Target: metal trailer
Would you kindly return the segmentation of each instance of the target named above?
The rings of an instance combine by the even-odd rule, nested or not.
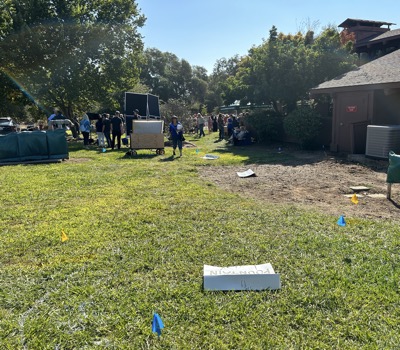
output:
[[[163,132],[164,128],[164,120],[132,120],[132,130],[130,134],[130,150],[128,153],[131,155],[137,155],[137,150],[144,149],[155,149],[156,153],[157,154],[161,155],[165,154],[164,145],[164,136]]]

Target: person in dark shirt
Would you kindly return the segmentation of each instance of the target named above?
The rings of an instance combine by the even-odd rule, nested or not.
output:
[[[217,132],[218,130],[218,125],[217,118],[216,116],[212,116],[212,128],[213,132]]]
[[[232,115],[228,115],[230,116],[228,117],[226,125],[227,125],[228,137],[230,138],[232,136],[234,128],[233,127],[233,119]]]
[[[105,139],[106,139],[108,148],[111,148],[112,144],[111,138],[110,133],[111,135],[111,123],[109,117],[111,115],[107,114],[103,114],[103,132]]]
[[[116,112],[112,119],[111,120],[111,129],[112,137],[111,148],[114,149],[115,145],[115,139],[117,139],[117,146],[119,150],[121,147],[121,138],[123,131],[123,122],[120,116],[120,112],[116,110]]]
[[[232,119],[233,129],[234,129],[238,127],[239,127],[239,120],[238,122],[237,117],[234,116]]]
[[[61,111],[59,111],[61,110],[57,111],[56,115],[52,118],[53,121],[58,120],[64,120],[65,118]],[[53,129],[57,129],[61,124],[57,123],[51,123]]]
[[[104,147],[104,141],[103,124],[103,117],[101,116],[98,117],[100,118],[96,121],[95,125],[97,137],[98,145],[100,147]]]
[[[182,157],[182,142],[184,138],[183,135],[183,127],[181,123],[178,120],[176,116],[172,116],[171,121],[169,125],[169,130],[170,134],[173,144],[173,155],[174,157],[176,153],[176,149],[178,146],[180,157]]]

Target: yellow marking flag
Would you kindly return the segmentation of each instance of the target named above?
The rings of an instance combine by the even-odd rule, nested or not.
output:
[[[351,202],[355,204],[358,204],[359,200],[358,202],[358,198],[356,194],[354,193],[352,197],[351,198]]]
[[[61,241],[64,242],[68,240],[68,237],[65,233],[63,229],[61,232]]]

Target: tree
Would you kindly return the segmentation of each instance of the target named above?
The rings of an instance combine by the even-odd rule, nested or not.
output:
[[[315,39],[314,33],[309,31],[305,35],[298,33],[294,35],[279,33],[274,25],[270,31],[269,38],[259,46],[250,49],[248,56],[242,58],[237,65],[237,69],[234,75],[227,78],[222,93],[227,103],[231,103],[236,100],[240,100],[243,105],[249,102],[261,104],[271,104],[276,112],[282,112],[282,105],[285,111],[289,112],[295,109],[297,102],[308,98],[309,89],[322,82],[348,71],[355,64],[355,58],[346,48],[341,45],[339,34],[334,28],[328,27]]]
[[[14,0],[6,0],[7,4],[0,11],[0,52],[1,70],[19,81],[23,82],[36,104],[59,107],[69,118],[77,111],[84,111],[103,104],[115,107],[121,107],[123,91],[131,89],[138,81],[139,72],[138,65],[141,59],[143,44],[137,29],[144,25],[145,17],[138,12],[136,1],[128,0],[111,1],[103,0],[94,1],[69,0],[38,0],[34,1]]]
[[[208,89],[208,78],[206,68],[199,66],[191,66],[188,61],[179,58],[174,54],[167,52],[163,52],[155,48],[150,48],[145,50],[144,55],[144,59],[141,66],[141,79],[142,83],[148,86],[151,93],[159,96],[161,100],[165,102],[168,107],[169,101],[174,100],[171,104],[176,111],[175,106],[179,103],[188,110],[204,104]],[[168,113],[172,108],[163,109]]]
[[[168,52],[163,52],[155,48],[150,48],[145,50],[144,55],[144,59],[141,66],[141,73],[140,77],[143,84],[149,86],[151,92],[159,96],[161,100],[167,102],[170,98],[188,100],[190,83],[192,76],[192,69],[189,63],[185,60],[179,60],[176,55]]]
[[[212,73],[208,79],[208,90],[205,99],[205,103],[209,112],[224,104],[226,100],[230,100],[226,96],[228,92],[229,85],[227,85],[227,81],[230,77],[234,77],[237,71],[240,60],[239,56],[236,55],[229,59],[223,58],[216,61],[214,68]]]
[[[30,103],[29,99],[22,93],[17,84],[10,79],[6,74],[0,71],[0,107],[0,117],[12,117],[17,120],[21,118],[20,117],[24,112],[24,107]]]
[[[291,136],[296,138],[304,148],[311,147],[313,142],[319,134],[322,124],[322,120],[320,115],[315,111],[312,106],[300,106],[294,110],[286,116],[283,122],[284,129],[287,134]]]

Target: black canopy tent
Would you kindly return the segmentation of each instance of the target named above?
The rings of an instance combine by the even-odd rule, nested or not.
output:
[[[127,134],[130,134],[132,129],[132,121],[134,118],[134,111],[138,109],[141,119],[160,119],[159,99],[158,96],[153,95],[149,94],[144,94],[129,92],[125,92],[125,99],[124,112],[126,116],[126,122]]]

